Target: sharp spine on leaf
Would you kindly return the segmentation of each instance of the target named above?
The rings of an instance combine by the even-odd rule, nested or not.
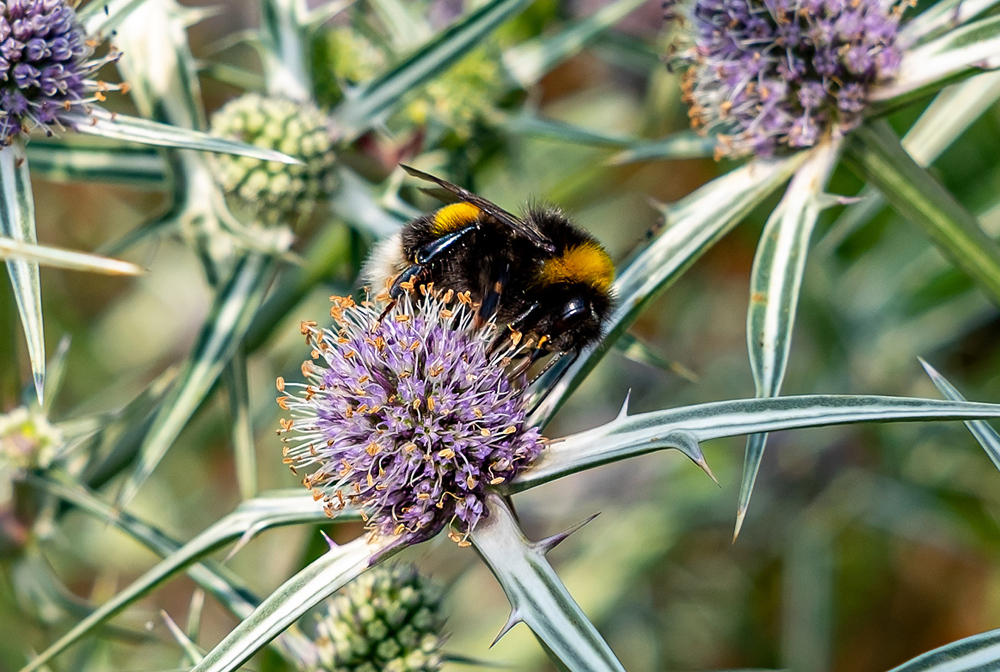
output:
[[[618,414],[615,419],[617,421],[626,419],[628,416],[628,407],[631,393],[631,389],[629,389],[626,395],[626,397],[620,410]]]
[[[533,543],[534,547],[542,552],[543,555],[549,552],[571,535],[596,518],[601,512],[596,512],[587,518],[575,524],[566,530]]]
[[[826,209],[831,207],[843,205],[850,205],[861,201],[864,198],[857,196],[850,196],[825,193],[823,193],[816,196],[815,200],[821,209]]]
[[[501,629],[500,631],[491,643],[489,648],[491,648],[517,624],[523,622],[523,619],[516,609],[512,609],[507,621]]]
[[[721,485],[708,464],[700,448],[700,444],[696,438],[688,432],[684,431],[677,431],[670,434],[665,438],[669,441],[672,441],[698,466],[711,478],[716,485],[721,487]]]

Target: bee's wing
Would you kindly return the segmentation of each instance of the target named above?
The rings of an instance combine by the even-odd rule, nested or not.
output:
[[[437,177],[405,165],[399,164],[408,174],[423,180],[435,183],[445,191],[443,195],[439,189],[424,189],[425,192],[445,201],[452,200],[446,197],[450,195],[458,200],[472,204],[500,223],[509,227],[539,247],[550,252],[554,252],[555,248],[550,239],[543,234],[535,227],[491,202],[459,186]]]

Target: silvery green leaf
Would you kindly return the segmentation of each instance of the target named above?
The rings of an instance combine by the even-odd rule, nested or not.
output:
[[[778,396],[780,391],[789,355],[795,318],[811,235],[820,212],[831,203],[825,192],[825,186],[838,159],[840,142],[838,138],[825,141],[808,152],[809,156],[793,177],[782,200],[768,219],[761,236],[752,266],[747,321],[747,341],[756,397]],[[747,440],[734,537],[738,534],[744,520],[766,444],[767,434],[752,434]]]
[[[753,161],[710,182],[674,204],[663,208],[666,225],[647,247],[621,272],[614,285],[618,303],[602,342],[585,350],[571,363],[561,360],[539,382],[537,395],[542,399],[531,413],[531,423],[540,426],[545,424],[621,333],[627,330],[645,306],[657,296],[707,250],[745,217],[748,213],[791,176],[806,158],[805,153],[799,152],[778,159]]]
[[[262,62],[268,95],[300,101],[309,101],[312,84],[307,61],[308,44],[306,32],[307,13],[306,3],[302,0],[262,0],[260,37],[262,50]]]
[[[1000,301],[1000,246],[982,230],[976,217],[962,206],[948,190],[929,172],[915,163],[886,122],[865,123],[845,137],[844,160],[850,168],[878,188],[899,213],[923,229],[945,256],[970,277],[995,301]]]
[[[521,112],[510,117],[503,124],[503,129],[506,133],[520,136],[541,138],[587,146],[618,148],[626,147],[634,143],[635,139],[624,136],[607,134],[599,131],[585,128],[557,120],[540,117],[535,114],[527,112]]]
[[[870,97],[873,102],[889,102],[921,92],[977,69],[993,69],[1000,65],[1000,16],[993,16],[959,27],[920,46],[904,51],[900,66],[894,78],[872,90]]]
[[[245,156],[265,161],[275,161],[286,164],[296,164],[302,162],[278,151],[260,148],[249,144],[213,136],[201,131],[173,126],[130,116],[113,114],[95,108],[89,115],[78,112],[67,112],[59,118],[76,132],[112,139],[135,142],[148,145],[223,153]]]
[[[101,2],[88,2],[77,13],[77,17],[83,27],[86,34],[92,36],[104,35],[115,29],[132,11],[146,0],[105,0]]]
[[[386,41],[394,53],[405,54],[417,48],[423,43],[432,38],[434,34],[434,30],[427,18],[426,9],[401,0],[371,0],[370,4],[380,26],[386,33]]]
[[[230,434],[233,449],[235,473],[241,499],[253,498],[257,490],[257,457],[255,448],[252,413],[250,406],[245,353],[238,347],[231,360],[225,367],[224,376],[230,410],[231,429]]]
[[[882,396],[804,395],[714,402],[629,416],[623,412],[615,420],[595,428],[552,441],[532,466],[520,474],[509,486],[510,492],[518,492],[576,472],[666,448],[680,449],[697,462],[701,454],[698,444],[711,439],[782,430],[866,422],[978,419],[1000,417],[1000,405],[996,404]]]
[[[184,652],[184,657],[188,665],[195,665],[203,659],[204,655],[204,650],[199,647],[177,624],[169,615],[165,610],[161,610],[160,615],[168,629],[171,635],[180,646]]]
[[[140,275],[144,269],[132,263],[87,253],[40,245],[17,240],[4,236],[0,236],[0,259],[10,260],[19,259],[46,266],[111,275]]]
[[[19,243],[37,244],[34,204],[27,161],[23,142],[18,140],[0,149],[0,235]],[[22,258],[7,258],[6,265],[26,341],[37,396],[40,404],[44,402],[45,351],[39,267],[37,262]]]
[[[329,518],[308,492],[300,489],[269,492],[243,502],[230,514],[224,517],[182,546],[159,531],[124,512],[117,512],[85,491],[50,481],[38,480],[38,484],[100,519],[113,523],[162,556],[163,560],[84,618],[34,659],[20,672],[33,672],[101,625],[185,569],[199,584],[218,598],[241,619],[249,616],[258,603],[244,598],[249,592],[222,565],[206,559],[211,553],[236,540],[246,541],[268,528],[292,524],[328,522]],[[348,519],[356,517],[349,511],[344,513]]]
[[[60,340],[55,350],[51,355],[47,364],[46,383],[49,394],[41,406],[47,417],[51,414],[53,403],[61,388],[65,377],[67,360],[71,339],[69,335],[64,335]],[[65,444],[64,449],[70,447],[67,445],[81,437],[66,431],[60,423],[59,428],[63,435]],[[28,406],[30,393],[26,388],[22,393],[23,404]]]
[[[1000,470],[1000,434],[984,421],[977,420],[964,422],[966,426],[981,445],[995,466]],[[944,377],[925,361],[921,360],[922,365],[934,384],[948,399],[957,400],[964,400],[963,396]]]
[[[136,466],[123,485],[119,495],[119,503],[123,506],[128,503],[156,467],[191,416],[204,399],[235,352],[262,301],[273,276],[273,259],[256,253],[247,253],[238,261],[227,283],[221,288],[192,352],[172,390],[164,401],[140,448]]]
[[[939,0],[917,16],[907,21],[900,31],[899,39],[902,44],[909,45],[918,44],[953,28],[959,26],[980,15],[997,5],[999,0]]]
[[[611,671],[624,672],[623,666],[569,593],[544,556],[551,544],[529,542],[518,526],[509,507],[498,495],[490,495],[486,503],[488,512],[472,531],[469,538],[502,587],[511,605],[511,613],[497,640],[517,623],[523,622],[532,630],[558,664],[571,672],[598,672]]]
[[[603,6],[592,15],[564,28],[553,35],[540,37],[507,50],[503,55],[502,62],[512,78],[522,88],[527,89],[534,85],[551,69],[571,56],[579,52],[593,37],[614,25],[631,12],[643,4],[645,0],[617,0]]]
[[[113,146],[73,142],[67,139],[34,139],[27,147],[27,155],[32,173],[49,181],[66,182],[94,181],[129,185],[142,188],[161,189],[165,187],[166,173],[166,163],[157,151],[149,147],[129,145]]]
[[[188,10],[173,0],[146,0],[130,14],[114,38],[115,45],[123,51],[117,65],[130,85],[130,94],[142,116],[183,129],[205,130],[206,126],[197,66],[187,41]]]
[[[353,138],[380,122],[398,105],[405,95],[424,82],[440,74],[449,66],[478,45],[483,38],[527,6],[529,0],[489,0],[437,34],[423,46],[387,72],[362,86],[358,91],[353,92],[333,114],[347,138]]]
[[[1000,662],[1000,629],[975,635],[950,643],[919,656],[889,671],[891,672],[983,672],[996,669]]]
[[[376,557],[384,553],[391,539],[382,538],[370,544],[362,537],[343,545],[331,545],[330,550],[298,573],[269,595],[251,615],[246,618],[215,647],[206,656],[191,672],[231,672],[237,669],[270,641],[294,623],[304,614],[369,568]]]
[[[678,131],[658,140],[635,141],[633,146],[611,158],[610,163],[614,165],[622,165],[642,161],[674,159],[703,158],[712,157],[717,143],[715,138],[710,136],[702,136],[690,130]]]
[[[930,165],[1000,98],[1000,72],[987,72],[947,88],[937,95],[902,139],[902,145],[918,165],[925,167]],[[874,188],[867,186],[862,190],[860,200],[847,207],[818,245],[828,251],[832,249],[858,228],[872,219],[885,205],[885,198]]]

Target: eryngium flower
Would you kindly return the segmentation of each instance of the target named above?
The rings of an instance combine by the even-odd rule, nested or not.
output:
[[[452,521],[459,530],[451,535],[459,543],[484,514],[484,501],[490,487],[509,481],[538,455],[543,445],[537,428],[526,428],[523,389],[509,379],[506,370],[517,350],[516,338],[505,339],[502,347],[490,349],[498,328],[491,324],[475,330],[470,298],[450,291],[441,296],[425,291],[419,299],[406,295],[381,318],[382,305],[334,297],[335,328],[321,329],[313,323],[303,323],[302,331],[312,349],[312,360],[303,363],[306,384],[277,383],[288,395],[278,399],[280,405],[291,412],[291,418],[282,421],[284,460],[293,470],[312,469],[302,481],[325,506],[329,515],[348,505],[359,508],[368,518],[368,529],[380,535],[404,535],[412,541],[432,536]]]
[[[892,78],[902,58],[896,40],[902,6],[889,0],[697,0],[691,13],[695,45],[687,56],[692,65],[685,75],[684,91],[693,127],[704,132],[720,132],[718,154],[771,156],[781,145],[794,148],[810,147],[836,126],[842,133],[856,127],[861,121],[872,84]]]
[[[221,154],[215,156],[219,182],[225,191],[237,201],[237,206],[261,223],[272,225],[308,216],[336,187],[334,142],[328,117],[311,103],[264,97],[256,94],[247,94],[229,102],[212,117],[211,128],[216,135],[284,153],[302,161],[300,165],[288,165],[274,161],[267,162],[249,157]]]
[[[326,614],[321,615],[318,622],[316,644],[317,661],[313,669],[329,672],[437,672],[442,666],[440,651],[443,640],[444,617],[441,612],[441,589],[424,580],[413,566],[377,566],[350,583],[331,600]]]
[[[122,87],[89,79],[102,65],[116,58],[115,53],[100,59],[91,59],[96,43],[87,39],[73,9],[65,0],[8,0],[0,3],[0,145],[7,145],[20,133],[39,127],[50,133],[52,125],[58,125],[60,114],[91,102],[104,99],[103,91]],[[95,92],[93,97],[87,98],[88,92]]]

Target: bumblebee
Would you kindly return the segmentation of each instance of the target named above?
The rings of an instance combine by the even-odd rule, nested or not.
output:
[[[409,174],[439,186],[425,191],[452,203],[408,222],[398,233],[377,245],[362,272],[363,281],[376,288],[386,288],[390,302],[399,298],[406,287],[430,283],[459,292],[468,292],[478,306],[476,320],[480,326],[490,319],[521,335],[530,349],[525,368],[547,354],[576,352],[599,339],[613,307],[612,284],[615,269],[609,255],[593,237],[574,224],[557,207],[529,205],[523,217],[515,216],[487,200],[449,182],[403,165]]]

